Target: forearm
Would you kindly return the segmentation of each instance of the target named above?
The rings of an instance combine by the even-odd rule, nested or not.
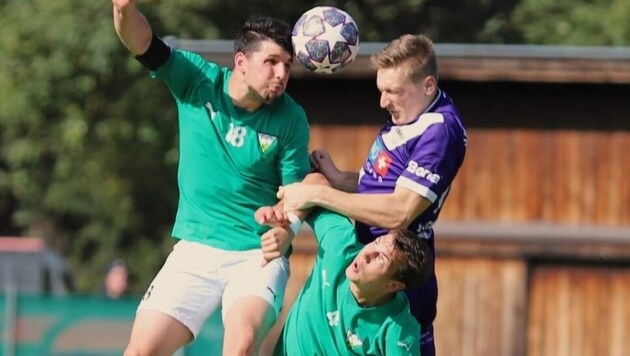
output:
[[[355,172],[339,172],[339,175],[335,179],[330,181],[331,184],[334,188],[345,192],[354,193],[358,191],[358,182],[359,174]]]
[[[332,210],[356,220],[363,222],[369,225],[378,226],[387,229],[405,229],[415,217],[430,205],[429,201],[416,195],[403,194],[399,193],[379,194],[367,194],[349,193],[325,187],[318,187],[319,190],[316,195],[318,198],[313,201],[314,204]]]
[[[144,15],[139,11],[134,3],[130,3],[123,7],[113,7],[113,14],[115,31],[123,44],[133,55],[140,55],[146,52],[150,45],[153,34],[149,23]]]

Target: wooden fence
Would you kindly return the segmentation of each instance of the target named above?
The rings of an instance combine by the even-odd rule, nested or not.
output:
[[[440,287],[437,318],[435,324],[438,355],[459,356],[620,356],[628,354],[630,347],[630,158],[630,131],[535,130],[521,129],[470,129],[467,156],[436,226],[437,273]],[[378,129],[375,125],[327,125],[311,126],[311,148],[327,148],[341,169],[358,171]],[[286,297],[285,313],[309,273],[314,259],[315,244],[307,229],[299,239],[291,259],[292,274]],[[276,338],[279,326],[269,338]]]
[[[535,222],[540,223],[593,225],[630,226],[630,131],[599,132],[595,131],[534,130],[516,129],[470,129],[467,154],[441,215],[440,221],[475,221],[513,223]],[[311,130],[311,148],[328,148],[340,169],[358,171],[380,127],[371,125],[312,125]]]

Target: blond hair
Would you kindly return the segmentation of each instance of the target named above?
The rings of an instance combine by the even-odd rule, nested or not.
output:
[[[397,67],[405,67],[406,74],[414,83],[422,80],[428,76],[433,76],[437,82],[438,76],[438,69],[436,56],[432,40],[426,36],[421,34],[415,35],[409,34],[405,34],[394,40],[385,47],[370,57],[370,63],[376,70]]]

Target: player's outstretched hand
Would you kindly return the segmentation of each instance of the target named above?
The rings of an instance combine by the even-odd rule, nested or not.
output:
[[[283,256],[287,251],[292,241],[295,236],[289,227],[283,226],[275,226],[261,236],[261,247],[263,254],[263,260],[261,264],[262,267],[266,266],[271,260]]]
[[[280,208],[276,206],[264,206],[255,211],[255,219],[259,224],[263,225],[267,225],[272,227],[279,226],[287,226],[289,222],[288,218],[285,212]]]

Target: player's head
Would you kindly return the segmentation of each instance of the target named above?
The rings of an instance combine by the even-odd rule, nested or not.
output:
[[[377,87],[381,93],[380,106],[389,111],[393,124],[400,125],[410,123],[429,106],[437,94],[438,74],[437,61],[433,43],[429,38],[423,35],[416,35],[406,34],[394,40],[378,52],[371,56],[370,63],[377,71]]]
[[[248,94],[252,100],[261,103],[270,103],[284,92],[289,78],[289,71],[293,58],[293,50],[291,38],[291,28],[286,22],[270,17],[251,17],[243,26],[237,34],[234,44],[234,70],[233,74],[239,85],[244,85],[248,90]]]
[[[393,230],[386,234],[381,236],[363,248],[346,270],[346,277],[362,291],[366,293],[381,291],[389,293],[408,288],[414,288],[424,283],[433,265],[433,257],[427,242],[406,230]]]
[[[426,240],[407,230],[393,230],[392,232],[395,236],[396,251],[399,251],[400,262],[396,271],[393,277],[394,280],[401,282],[405,285],[404,289],[412,289],[420,287],[427,279],[433,268],[434,259],[433,254]]]
[[[237,34],[234,44],[234,53],[242,52],[246,54],[256,50],[262,41],[271,41],[278,45],[288,53],[292,58],[293,52],[293,47],[291,37],[291,29],[288,23],[275,18],[264,16],[255,16],[248,19]]]
[[[104,291],[107,296],[111,298],[118,298],[122,296],[125,292],[127,288],[128,280],[128,272],[126,264],[121,260],[115,260],[107,266],[103,282],[104,284]]]

